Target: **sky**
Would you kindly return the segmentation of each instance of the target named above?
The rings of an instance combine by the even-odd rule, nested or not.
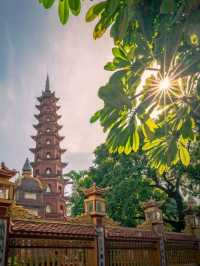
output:
[[[80,17],[72,17],[66,26],[62,26],[59,22],[56,8],[47,11],[35,0],[2,0],[0,4],[0,119],[0,161],[5,162],[8,167],[21,170],[26,157],[33,158],[29,150],[34,144],[30,137],[36,133],[32,125],[37,123],[33,115],[37,113],[35,106],[37,102],[36,97],[40,96],[45,87],[46,75],[49,74],[51,90],[55,91],[56,96],[60,98],[59,104],[61,108],[59,112],[62,116],[60,123],[64,126],[59,135],[66,136],[61,147],[68,149],[62,160],[69,163],[65,171],[86,169],[92,164],[94,148],[104,142],[105,137],[100,126],[96,124],[90,124],[89,120],[92,114],[103,105],[97,95],[99,87],[105,84],[111,74],[103,69],[104,64],[112,58],[111,51],[113,44],[108,34],[95,42],[92,37],[93,24],[86,23],[84,19],[86,11],[92,3],[84,0],[82,11]]]

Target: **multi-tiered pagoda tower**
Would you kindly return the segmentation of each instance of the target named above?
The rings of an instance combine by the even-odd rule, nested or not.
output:
[[[30,149],[34,156],[34,160],[32,163],[33,171],[33,175],[35,178],[39,178],[46,188],[43,196],[44,200],[44,218],[49,219],[63,219],[66,212],[66,199],[64,195],[65,184],[66,185],[68,181],[63,178],[63,168],[68,164],[61,162],[61,156],[65,151],[65,149],[61,149],[60,144],[64,137],[59,136],[59,130],[63,127],[58,124],[58,120],[62,117],[56,113],[60,108],[57,104],[59,98],[55,98],[55,92],[51,92],[50,87],[49,81],[49,77],[47,76],[45,91],[42,92],[42,96],[37,98],[40,103],[36,106],[39,112],[35,117],[39,122],[34,126],[37,132],[36,136],[32,136],[32,139],[37,143],[34,149]]]

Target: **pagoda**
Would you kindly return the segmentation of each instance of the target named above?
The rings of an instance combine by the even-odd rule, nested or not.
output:
[[[33,177],[40,179],[45,188],[45,191],[43,196],[44,200],[44,217],[41,218],[60,220],[64,219],[66,212],[66,201],[67,199],[64,195],[65,186],[69,181],[63,178],[63,169],[68,164],[61,162],[61,156],[66,150],[61,148],[60,143],[65,138],[59,135],[59,130],[63,127],[57,122],[62,116],[57,114],[58,109],[61,107],[57,105],[59,98],[55,97],[55,93],[50,90],[49,78],[47,74],[45,90],[42,92],[42,96],[37,98],[39,104],[35,106],[40,112],[34,116],[39,121],[34,127],[37,132],[35,136],[32,136],[32,139],[36,142],[35,148],[29,149],[34,155],[34,160],[31,164],[33,168]]]

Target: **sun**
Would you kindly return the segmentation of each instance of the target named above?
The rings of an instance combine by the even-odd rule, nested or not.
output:
[[[166,91],[170,89],[172,85],[172,84],[169,78],[167,77],[161,80],[160,81],[158,85],[160,90],[162,91]]]

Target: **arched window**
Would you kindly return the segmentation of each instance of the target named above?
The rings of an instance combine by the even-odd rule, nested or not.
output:
[[[51,192],[51,187],[48,183],[46,190],[46,192]]]
[[[51,143],[51,142],[48,138],[46,141],[47,146],[48,145],[52,144]]]
[[[50,132],[50,128],[47,128],[46,131],[48,134]]]
[[[46,205],[46,213],[51,213],[51,206],[50,205]]]
[[[60,193],[62,193],[62,187],[60,185],[59,188],[58,188]]]
[[[51,158],[51,154],[49,152],[46,154],[46,158],[49,159]]]
[[[49,116],[48,118],[47,116],[46,121],[49,122],[50,120]]]
[[[50,175],[51,173],[51,169],[49,168],[47,168],[45,172],[46,172],[47,175]]]
[[[60,210],[62,210],[63,212],[64,207],[63,209],[63,205],[60,205]]]

